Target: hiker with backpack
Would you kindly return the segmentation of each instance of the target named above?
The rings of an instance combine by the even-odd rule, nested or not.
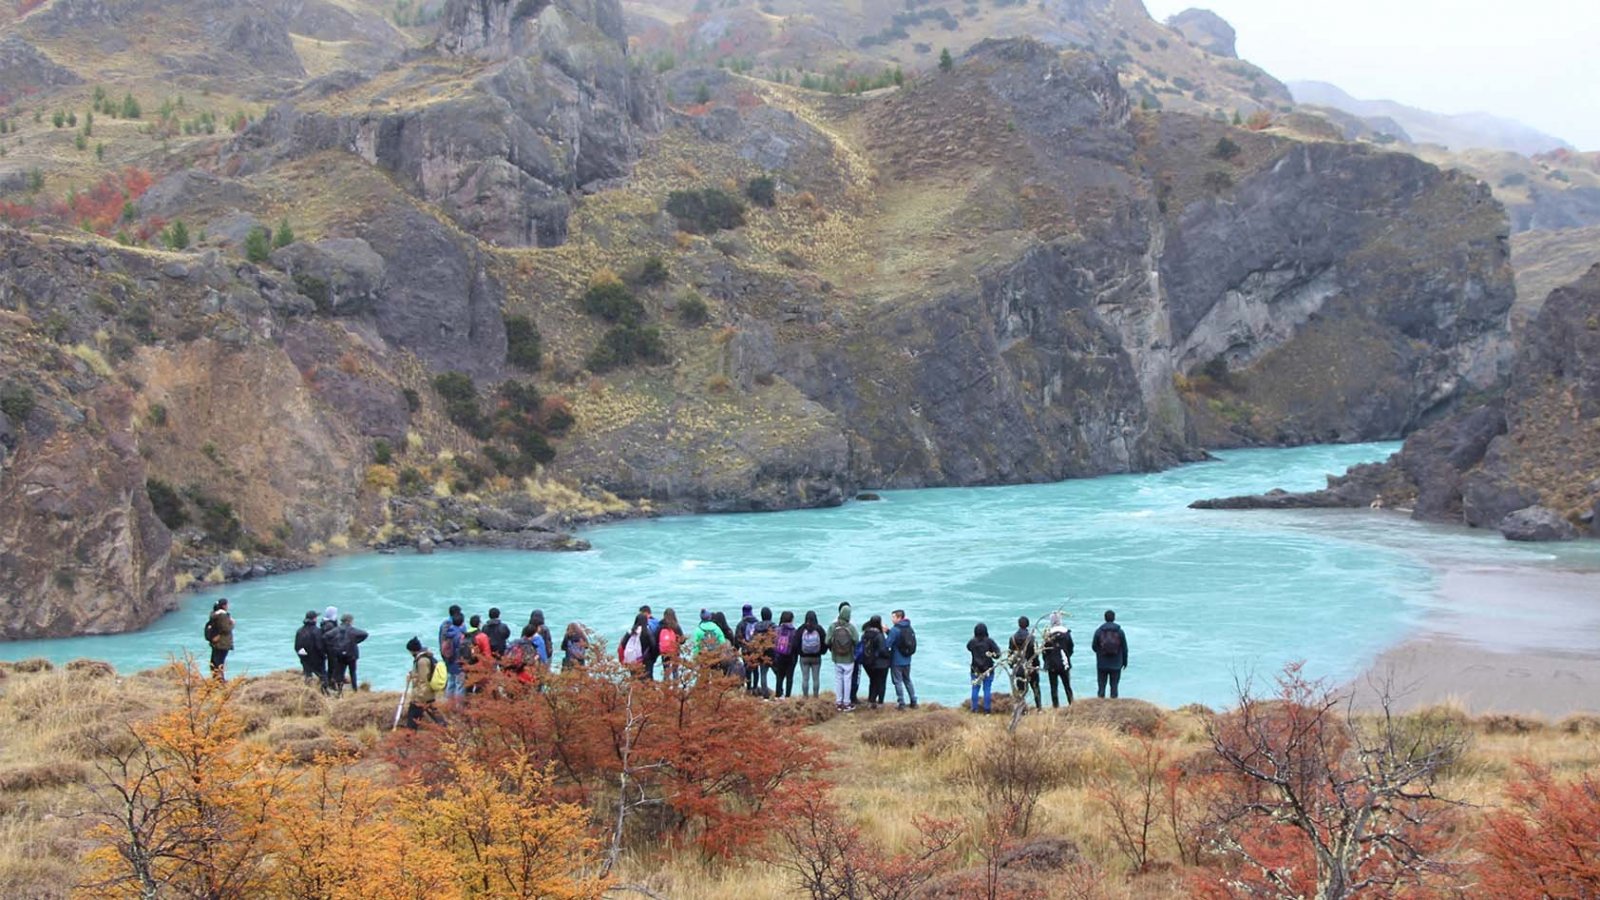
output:
[[[227,655],[234,647],[234,622],[229,609],[229,601],[224,597],[216,602],[203,630],[203,636],[210,647],[210,671],[212,676],[220,681],[225,680],[224,668]]]
[[[750,627],[745,639],[745,659],[747,671],[747,685],[749,692],[765,699],[771,699],[771,692],[768,686],[768,676],[771,670],[773,658],[772,654],[775,628],[770,607],[762,607],[760,618]]]
[[[856,674],[857,641],[858,637],[856,629],[851,623],[851,606],[847,603],[840,603],[837,620],[830,626],[828,644],[829,654],[834,667],[834,688],[837,710],[842,711],[854,711],[855,707],[850,696],[852,679]]]
[[[977,623],[974,628],[974,635],[967,645],[967,649],[970,655],[971,695],[971,712],[979,712],[979,697],[981,689],[983,703],[982,712],[987,715],[991,710],[992,686],[995,671],[1001,651],[999,647],[990,637],[985,623]]]
[[[464,695],[465,689],[463,659],[463,648],[466,642],[465,618],[459,605],[452,605],[449,609],[449,614],[439,627],[439,647],[440,661],[447,669],[447,680],[444,695],[447,702],[453,698]]]
[[[911,657],[915,654],[917,647],[916,636],[904,610],[895,610],[891,613],[893,624],[889,630],[888,641],[892,652],[890,674],[897,700],[897,709],[917,708],[918,704],[910,673]]]
[[[1031,630],[1029,617],[1019,617],[1017,630],[1009,640],[1008,664],[1011,674],[1011,691],[1015,702],[1026,707],[1028,688],[1032,691],[1035,708],[1042,710],[1042,702],[1038,669],[1038,656],[1037,643]]]
[[[621,663],[634,672],[636,676],[642,680],[652,680],[651,671],[657,653],[655,641],[651,638],[649,626],[649,617],[641,612],[636,617],[632,626],[618,644],[618,656]]]
[[[588,634],[580,623],[573,622],[568,625],[564,635],[561,647],[563,655],[562,662],[562,672],[572,671],[583,668],[587,663],[587,657],[589,646]]]
[[[1068,706],[1073,703],[1073,693],[1070,681],[1071,659],[1074,648],[1071,632],[1063,623],[1060,611],[1051,613],[1050,623],[1045,636],[1043,658],[1044,667],[1048,677],[1053,708],[1059,708],[1058,682],[1064,688]]]
[[[536,628],[537,636],[541,639],[544,651],[542,656],[546,666],[559,646],[552,640],[552,634],[547,626],[544,612],[540,609],[536,609],[531,612],[528,624]]]
[[[1098,696],[1105,699],[1109,684],[1110,698],[1117,698],[1121,675],[1128,665],[1128,649],[1126,637],[1120,625],[1115,623],[1115,611],[1107,610],[1104,615],[1104,623],[1096,631],[1092,639],[1091,648],[1096,655]]]
[[[756,694],[756,677],[759,667],[751,654],[750,646],[754,639],[758,622],[751,604],[743,604],[741,617],[734,627],[733,636],[733,645],[737,650],[744,674],[744,682],[747,693]]]
[[[866,672],[869,684],[868,703],[873,710],[879,708],[884,701],[893,651],[889,646],[880,615],[874,615],[868,619],[861,632],[862,657],[862,667]]]
[[[406,644],[407,650],[412,654],[413,664],[408,676],[407,688],[409,700],[406,716],[406,727],[415,730],[424,715],[440,726],[446,722],[436,709],[436,699],[447,683],[448,673],[438,661],[432,652],[424,648],[418,637],[414,636]]]
[[[488,635],[482,631],[482,617],[474,614],[468,621],[461,653],[461,661],[466,683],[466,692],[474,694],[481,693],[484,684],[492,673],[492,648]]]
[[[792,611],[784,610],[779,617],[779,623],[773,633],[772,670],[775,676],[773,696],[780,699],[791,696],[795,670],[799,655],[799,643],[798,630],[794,624],[794,615]],[[820,651],[820,640],[818,646]]]
[[[798,665],[801,675],[802,697],[815,697],[820,695],[820,678],[822,659],[827,643],[827,634],[820,624],[815,611],[808,611],[802,624],[798,630]]]
[[[674,608],[666,608],[663,613],[656,633],[658,656],[662,664],[662,675],[664,680],[672,680],[676,678],[680,665],[680,657],[685,637]]]
[[[548,664],[548,651],[544,646],[536,626],[529,624],[522,629],[521,636],[509,643],[501,661],[502,670],[507,672],[515,679],[523,684],[531,684],[534,680],[534,670]]]
[[[654,616],[652,608],[647,604],[640,606],[638,612],[646,617],[651,641],[659,648],[659,636],[660,620]],[[656,662],[659,657],[659,649],[657,653],[651,656],[647,665],[647,680],[654,680]]]
[[[700,612],[700,620],[691,637],[691,654],[697,657],[703,654],[716,655],[719,649],[725,647],[728,643],[722,630],[717,624],[711,611],[702,608]]]
[[[354,690],[358,688],[355,671],[359,652],[359,644],[369,636],[367,632],[354,626],[352,614],[347,612],[341,616],[339,625],[332,629],[327,646],[329,674],[328,680],[329,687],[340,696],[347,676]]]
[[[511,628],[500,620],[501,611],[497,608],[491,608],[488,612],[488,621],[484,623],[482,630],[487,635],[489,646],[489,652],[494,659],[499,660],[504,654],[511,637]]]
[[[317,613],[313,610],[306,612],[302,626],[295,632],[294,648],[301,665],[303,676],[308,685],[315,677],[322,692],[326,693],[328,689],[328,679],[326,653],[317,622]]]

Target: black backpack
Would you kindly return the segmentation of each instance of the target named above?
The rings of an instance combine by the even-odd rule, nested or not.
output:
[[[1120,658],[1124,648],[1123,635],[1120,628],[1110,627],[1104,627],[1100,634],[1098,654],[1102,656]]]
[[[915,633],[911,626],[908,625],[902,632],[899,637],[897,643],[897,647],[900,654],[908,658],[915,654],[917,647],[917,641]]]
[[[217,636],[218,631],[215,622],[215,616],[213,615],[208,617],[204,625],[203,632],[204,639],[208,645],[212,644]]]

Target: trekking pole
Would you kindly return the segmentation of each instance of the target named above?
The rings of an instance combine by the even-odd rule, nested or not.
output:
[[[407,700],[409,696],[410,685],[408,680],[403,692],[397,708],[391,730],[397,730],[399,722],[406,705]]]

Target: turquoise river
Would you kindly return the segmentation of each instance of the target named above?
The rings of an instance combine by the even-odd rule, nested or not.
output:
[[[1538,565],[1557,551],[1512,545],[1493,535],[1419,525],[1398,514],[1361,511],[1205,512],[1186,509],[1197,498],[1321,486],[1327,473],[1388,455],[1393,443],[1225,452],[1220,460],[1156,474],[1097,478],[1045,485],[885,492],[882,502],[855,502],[838,509],[635,521],[588,529],[592,552],[568,554],[479,551],[350,555],[301,572],[185,597],[182,608],[136,634],[0,644],[0,658],[105,659],[124,672],[152,667],[187,651],[203,657],[202,622],[217,595],[230,596],[238,627],[230,675],[295,667],[291,638],[305,611],[335,604],[372,633],[362,648],[360,675],[379,688],[399,688],[407,657],[403,644],[414,633],[430,644],[446,608],[454,602],[475,613],[497,605],[515,627],[541,607],[556,633],[575,618],[614,645],[640,603],[676,609],[688,628],[702,607],[726,610],[732,620],[743,603],[817,613],[826,624],[842,600],[853,604],[858,624],[874,613],[906,608],[920,636],[913,674],[922,699],[951,702],[965,694],[965,643],[980,620],[1002,644],[1019,617],[1064,610],[1078,642],[1074,688],[1093,692],[1093,659],[1086,644],[1104,609],[1113,608],[1126,629],[1131,656],[1123,693],[1167,704],[1227,704],[1237,678],[1268,675],[1287,661],[1303,659],[1313,673],[1341,680],[1355,676],[1382,651],[1415,633],[1434,608],[1434,573],[1454,560]]]

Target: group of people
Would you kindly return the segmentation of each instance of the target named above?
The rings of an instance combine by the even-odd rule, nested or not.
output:
[[[320,618],[313,609],[305,613],[302,626],[295,632],[294,649],[307,682],[317,682],[324,694],[341,695],[347,683],[353,691],[358,689],[357,663],[360,655],[360,644],[368,638],[368,632],[354,625],[354,615],[348,612],[340,615],[336,607],[328,605]]]
[[[796,625],[796,613],[744,605],[736,623],[720,611],[701,609],[694,627],[685,630],[675,609],[665,609],[659,617],[645,604],[616,643],[617,660],[643,679],[677,678],[683,658],[706,653],[720,669],[743,679],[747,691],[768,701],[792,697],[796,671],[800,672],[801,697],[820,697],[824,656],[831,666],[833,694],[839,711],[856,710],[863,680],[867,686],[866,704],[874,709],[885,704],[888,685],[893,684],[897,709],[916,708],[919,703],[910,671],[918,639],[905,610],[892,610],[889,622],[874,614],[857,630],[849,602],[839,604],[835,620],[825,628],[812,610]],[[564,672],[590,663],[592,635],[580,622],[569,623],[558,646],[540,610],[534,610],[516,638],[497,609],[489,609],[486,619],[453,605],[438,628],[436,652],[415,636],[406,643],[414,661],[408,680],[407,724],[414,728],[424,716],[440,720],[435,704],[442,696],[447,702],[482,689],[472,681],[476,660],[492,660],[495,668],[529,684],[538,669],[552,670],[557,652]],[[1073,638],[1059,612],[1053,613],[1040,641],[1024,616],[1004,651],[989,635],[986,625],[978,623],[967,646],[971,658],[972,712],[991,711],[993,679],[1003,659],[1011,674],[1013,695],[1024,703],[1030,691],[1036,708],[1042,709],[1040,669],[1048,675],[1052,705],[1059,708],[1062,692],[1070,706]],[[1110,610],[1090,643],[1096,658],[1098,696],[1118,697],[1121,673],[1128,665],[1128,640]],[[330,645],[355,651],[366,633],[352,627],[348,613],[339,627],[360,637],[323,642],[325,660]],[[354,671],[354,652],[328,669],[327,683],[339,690],[334,672]],[[319,626],[310,612],[302,629],[321,633],[336,611],[330,607]]]

